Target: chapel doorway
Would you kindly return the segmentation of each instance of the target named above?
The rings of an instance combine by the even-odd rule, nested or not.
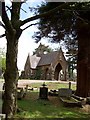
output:
[[[47,79],[48,75],[48,70],[50,69],[46,68],[45,71],[45,81]]]
[[[62,70],[62,67],[60,63],[59,62],[56,66],[54,74],[54,79],[57,80],[59,79],[59,75],[61,70]]]

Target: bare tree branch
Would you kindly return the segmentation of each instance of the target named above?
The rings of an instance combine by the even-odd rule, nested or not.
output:
[[[9,9],[10,11],[11,13],[11,5],[10,7],[6,6],[8,12]]]
[[[20,27],[21,22],[20,21],[20,11],[22,3],[23,2],[12,2],[12,6],[11,19],[12,24],[14,28],[15,29],[19,29]]]
[[[5,25],[0,21],[0,26],[1,26],[6,29]]]
[[[86,19],[81,18],[77,12],[75,11],[73,11],[74,15],[84,23],[86,24],[90,24],[90,22],[85,20]]]
[[[25,12],[26,14],[27,12],[23,9],[21,7],[21,10]]]
[[[31,24],[26,27],[23,29],[21,30],[23,31],[30,27],[31,26],[39,24],[40,23],[33,23],[35,24]]]
[[[19,2],[12,2],[12,7],[11,20],[14,21],[15,20],[19,20],[20,16],[20,12],[21,4],[23,3]]]
[[[7,30],[8,32],[9,30],[11,34],[12,33],[12,29],[13,31],[12,26],[7,15],[5,8],[5,2],[2,2],[2,20],[4,23]]]
[[[0,35],[0,38],[7,36],[4,34],[2,35]]]
[[[26,19],[21,22],[21,26],[29,22],[43,17],[48,16],[49,16],[53,13],[60,9],[62,10],[62,8],[64,8],[69,5],[73,4],[75,3],[71,3],[67,2],[49,11],[42,14],[31,17]]]

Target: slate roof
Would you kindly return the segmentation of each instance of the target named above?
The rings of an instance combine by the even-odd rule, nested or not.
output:
[[[31,68],[35,69],[38,65],[39,66],[49,65],[54,62],[57,58],[60,52],[62,52],[62,50],[60,51],[55,51],[45,54],[40,55],[39,57],[35,55],[29,56],[30,64],[31,64]],[[62,58],[63,57],[64,58],[63,54],[61,57]]]
[[[56,51],[54,51],[47,54],[43,54],[39,56],[41,56],[40,62],[39,60],[38,66],[47,65],[51,64],[54,60],[55,62],[56,57],[58,56],[58,52]]]
[[[41,57],[38,57],[35,55],[31,56],[29,56],[31,68],[35,69],[37,67],[39,60],[40,62]]]

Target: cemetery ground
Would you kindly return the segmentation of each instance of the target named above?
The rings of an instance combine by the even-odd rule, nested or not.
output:
[[[48,99],[47,100],[39,99],[39,94],[40,88],[44,81],[36,80],[37,81],[27,80],[19,80],[19,87],[25,87],[27,84],[29,88],[28,89],[25,97],[20,100],[19,99],[17,103],[18,105],[18,112],[14,117],[14,118],[19,119],[25,119],[27,118],[32,119],[36,119],[34,120],[39,119],[37,120],[42,119],[46,120],[51,119],[53,119],[51,120],[56,119],[63,118],[67,120],[67,119],[69,120],[70,119],[75,120],[73,119],[78,119],[80,120],[85,119],[89,120],[90,118],[90,105],[86,105],[82,107],[65,107],[62,103],[57,95],[54,96],[48,95]],[[53,90],[57,90],[61,88],[68,88],[69,86],[68,82],[60,81],[45,81],[46,87],[48,87],[48,91]],[[71,88],[74,92],[76,90],[76,86],[75,82],[72,82],[71,87]]]

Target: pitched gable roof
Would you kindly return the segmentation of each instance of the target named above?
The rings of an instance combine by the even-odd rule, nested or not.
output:
[[[32,69],[34,69],[38,66],[40,66],[49,65],[55,61],[56,61],[57,58],[61,60],[62,62],[63,60],[66,61],[66,60],[61,49],[59,51],[55,51],[45,54],[41,54],[40,56],[34,55],[30,56],[29,54],[29,58],[30,64]]]
[[[29,56],[31,68],[35,69],[37,67],[39,60],[40,62],[41,57],[37,57],[36,55],[31,55],[33,56]]]
[[[58,55],[58,52],[56,51],[55,51],[45,54],[40,55],[41,58],[38,64],[38,66],[46,65],[50,64],[55,60]]]

